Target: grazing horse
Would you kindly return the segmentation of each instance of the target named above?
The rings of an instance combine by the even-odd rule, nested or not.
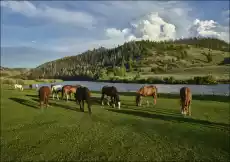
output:
[[[102,89],[101,104],[102,105],[104,105],[103,99],[104,101],[104,95],[110,96],[111,98],[111,100],[112,102],[114,108],[116,103],[118,105],[118,109],[120,109],[121,102],[120,101],[119,95],[117,90],[116,87],[112,86],[111,87],[107,86],[104,86]],[[109,101],[108,104],[109,106]]]
[[[62,100],[65,94],[66,98],[66,101],[68,101],[69,96],[71,99],[71,93],[76,93],[76,92],[79,86],[80,88],[80,85],[78,85],[74,86],[70,85],[66,85],[62,87]]]
[[[35,84],[36,89],[38,90],[38,84]]]
[[[191,115],[191,106],[190,106],[192,98],[192,94],[190,88],[186,87],[182,87],[180,90],[180,97],[181,109],[181,113],[185,115],[186,115],[188,112],[190,117]]]
[[[40,108],[42,108],[42,101],[46,106],[47,109],[49,97],[51,93],[51,90],[49,86],[42,86],[39,90],[39,96]]]
[[[14,88],[17,89],[17,88],[21,90],[22,92],[23,90],[23,86],[19,84],[14,84]]]
[[[62,91],[62,85],[55,85],[51,84],[51,89],[53,100],[54,100],[55,94],[57,98],[59,101],[59,98],[58,93]]]
[[[80,109],[83,113],[84,111],[84,102],[85,100],[88,106],[88,111],[90,115],[91,113],[91,104],[90,99],[91,95],[89,89],[86,87],[80,87],[82,86],[78,87],[77,91],[76,91],[75,95],[76,103],[77,101],[80,106]]]
[[[150,86],[144,86],[140,88],[137,92],[136,99],[136,106],[141,106],[142,98],[142,97],[153,96],[154,98],[154,105],[156,105],[157,93],[157,87],[152,85],[148,85]],[[147,99],[147,104],[149,107],[149,102]]]

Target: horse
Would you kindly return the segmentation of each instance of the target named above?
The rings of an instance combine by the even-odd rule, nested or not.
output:
[[[71,99],[71,93],[76,93],[76,92],[79,86],[80,88],[80,85],[78,85],[74,86],[70,85],[66,85],[62,87],[62,98],[63,100],[65,94],[66,97],[66,101],[68,101],[69,95]]]
[[[192,99],[192,94],[190,88],[186,87],[182,87],[180,90],[180,96],[181,110],[181,114],[186,115],[187,115],[188,112],[189,114],[190,117],[191,115],[191,105],[190,107]]]
[[[84,111],[84,102],[85,100],[88,106],[88,110],[89,114],[93,113],[91,111],[91,104],[90,100],[91,94],[88,88],[86,87],[80,87],[82,86],[78,87],[78,88],[75,94],[76,103],[77,103],[77,101],[80,106],[80,109],[83,113]]]
[[[55,85],[51,84],[51,89],[53,100],[54,100],[55,94],[57,98],[59,101],[59,98],[58,93],[62,91],[62,85]]]
[[[36,89],[38,90],[38,84],[35,84]]]
[[[49,97],[51,93],[51,90],[49,86],[42,86],[39,90],[39,94],[38,97],[39,95],[40,108],[42,108],[42,101],[46,106],[47,109]]]
[[[110,96],[111,98],[111,100],[112,102],[114,108],[116,103],[118,105],[118,109],[120,109],[121,101],[120,103],[120,98],[117,90],[116,87],[112,86],[111,87],[107,86],[104,86],[102,89],[101,104],[102,105],[104,105],[103,99],[104,101],[104,95]],[[109,105],[109,101],[107,104]]]
[[[23,90],[23,86],[19,84],[14,84],[14,88],[16,89],[19,88],[22,92]]]
[[[29,88],[32,89],[32,84],[31,85],[30,83]]]
[[[146,86],[144,86],[139,89],[136,93],[137,93],[136,96],[136,106],[141,106],[142,98],[142,97],[153,96],[154,100],[154,105],[156,105],[157,94],[157,90],[158,91],[156,86],[150,85]],[[149,107],[149,102],[147,99],[147,104]]]

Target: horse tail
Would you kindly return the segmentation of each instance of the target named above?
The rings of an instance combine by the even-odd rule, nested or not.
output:
[[[45,90],[44,94],[43,99],[44,104],[47,104],[47,94]]]
[[[185,103],[188,107],[188,104],[191,99],[191,93],[189,88],[186,88],[185,93]]]
[[[64,86],[63,86],[61,91],[62,97],[63,100],[64,90]]]

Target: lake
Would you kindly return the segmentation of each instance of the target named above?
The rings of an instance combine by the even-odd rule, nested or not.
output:
[[[228,95],[229,97],[229,92],[230,88],[229,84],[206,85],[188,85],[178,84],[174,85],[164,84],[153,84],[156,85],[158,89],[158,93],[169,93],[178,94],[181,87],[186,86],[190,88],[191,88],[193,94],[205,94],[224,95]],[[114,85],[113,86],[117,87],[118,91],[123,92],[131,92],[136,91],[141,87],[144,85],[148,85],[147,84],[143,84],[125,83],[110,83],[102,82],[82,81],[65,81],[63,82],[57,83],[55,84],[68,85],[66,84],[74,85],[79,84],[87,87],[91,90],[95,91],[99,91],[103,88],[102,87],[106,85],[110,86]],[[40,87],[44,85],[51,85],[51,83],[44,83],[42,84],[38,84],[39,86]]]

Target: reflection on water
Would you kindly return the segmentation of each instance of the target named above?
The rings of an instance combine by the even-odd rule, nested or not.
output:
[[[187,85],[179,84],[175,85],[161,84],[153,84],[157,86],[159,94],[160,93],[179,93],[180,88],[184,86],[191,88],[193,94],[205,94],[224,95],[229,95],[229,92],[230,88],[229,84],[208,85]],[[148,85],[147,84],[143,84],[125,83],[110,83],[100,82],[82,81],[64,81],[66,82],[56,83],[57,84],[65,85],[67,84],[74,85],[79,84],[87,87],[91,90],[96,91],[100,91],[102,87],[106,85],[110,86],[114,85],[113,86],[117,87],[118,91],[123,92],[129,92],[136,91],[141,87],[144,85]],[[38,84],[39,86],[40,87],[44,85],[49,85],[52,83],[47,83],[45,84]]]

